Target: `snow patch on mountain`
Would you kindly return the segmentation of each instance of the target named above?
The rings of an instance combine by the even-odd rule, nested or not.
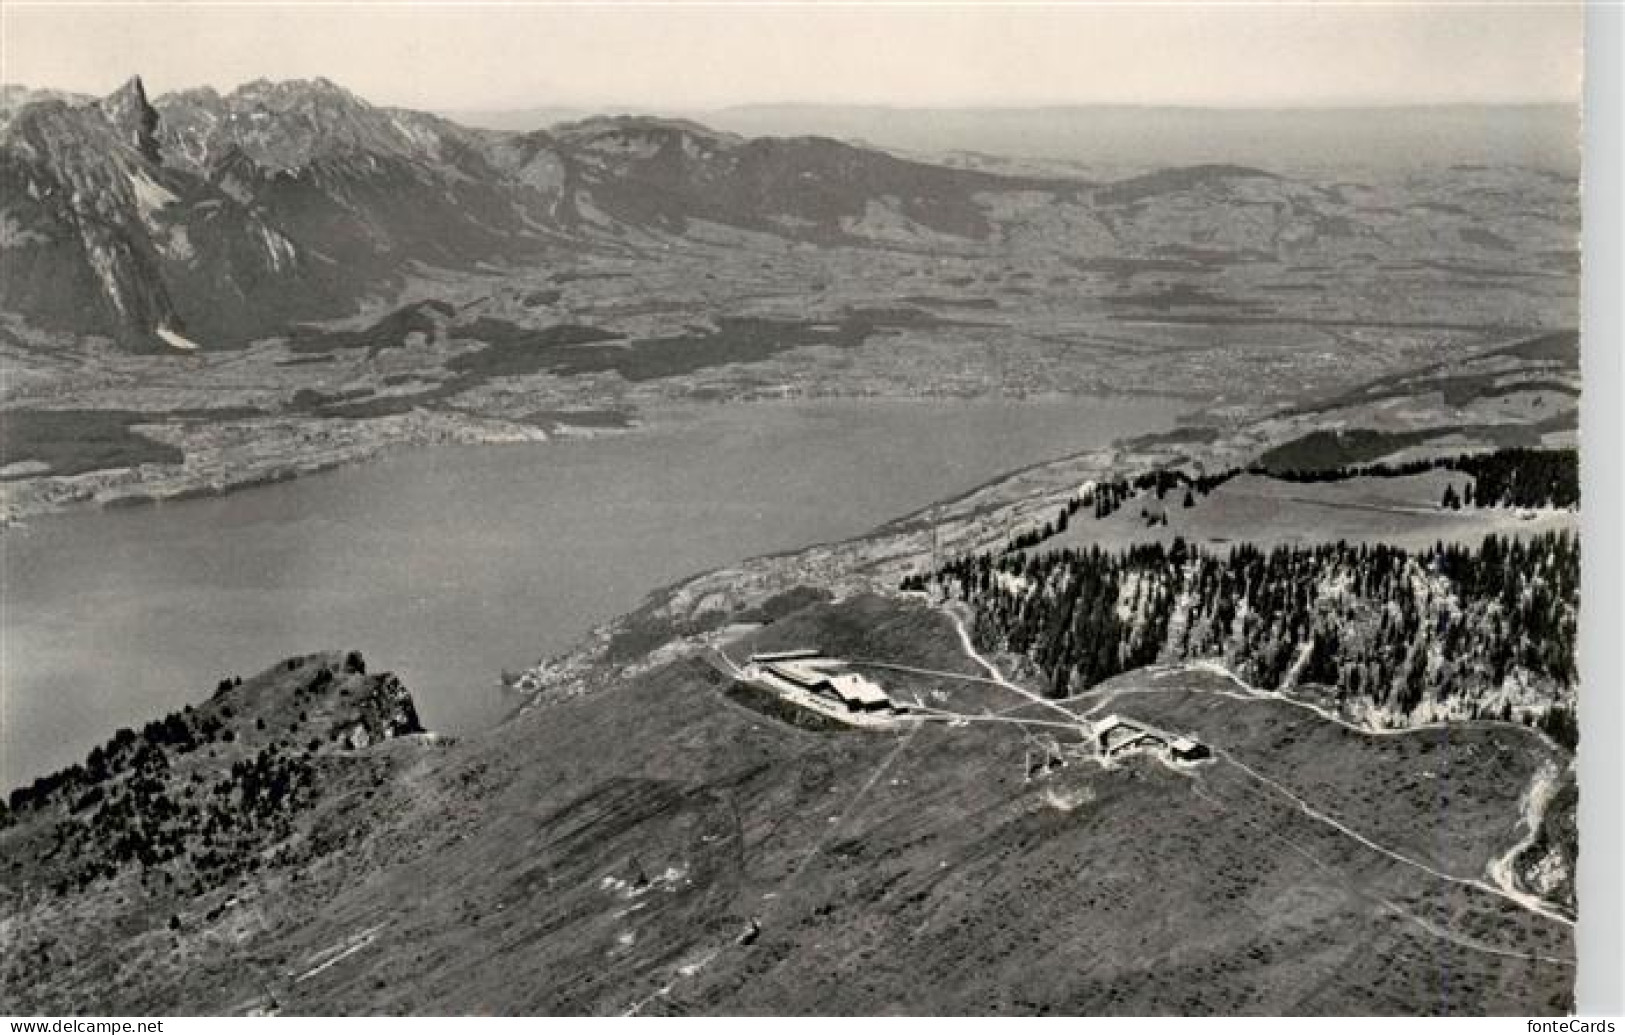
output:
[[[169,328],[160,327],[155,329],[155,334],[167,344],[174,348],[184,351],[198,351],[201,347],[196,343]]]

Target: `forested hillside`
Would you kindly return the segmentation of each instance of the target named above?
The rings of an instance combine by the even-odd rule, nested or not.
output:
[[[1114,554],[1097,549],[975,555],[953,560],[929,576],[910,577],[903,588],[937,591],[974,608],[974,637],[981,647],[1025,657],[1056,697],[1075,694],[1119,673],[1156,662],[1217,658],[1250,684],[1271,690],[1316,683],[1329,688],[1339,710],[1350,716],[1394,726],[1435,717],[1496,718],[1537,723],[1561,741],[1574,742],[1573,697],[1579,588],[1579,540],[1564,531],[1525,538],[1489,535],[1477,549],[1444,544],[1416,553],[1382,545],[1330,544],[1263,551],[1243,543],[1224,556],[1188,547],[1183,540],[1142,545]]]
[[[1064,532],[1083,510],[1097,520],[1105,519],[1131,503],[1140,503],[1140,517],[1147,526],[1167,525],[1166,508],[1176,505],[1192,509],[1213,492],[1245,473],[1278,481],[1308,484],[1346,482],[1358,479],[1396,479],[1438,470],[1462,474],[1462,478],[1450,482],[1436,504],[1442,510],[1503,507],[1516,509],[1577,508],[1580,501],[1580,477],[1577,450],[1509,448],[1483,453],[1429,458],[1406,462],[1275,470],[1261,464],[1193,475],[1174,467],[1088,483],[1040,527],[1030,528],[1010,538],[1007,550],[1029,550]]]
[[[1285,481],[1308,482],[1340,481],[1355,477],[1399,477],[1436,469],[1459,472],[1468,477],[1461,492],[1456,495],[1456,506],[1575,507],[1580,503],[1580,478],[1578,452],[1572,449],[1539,449],[1511,448],[1490,452],[1394,464],[1377,463],[1362,466],[1268,471],[1271,476]]]
[[[0,831],[8,850],[22,859],[25,847],[39,848],[40,865],[11,877],[16,886],[31,885],[65,895],[133,867],[170,890],[193,894],[265,865],[269,852],[307,854],[324,851],[343,839],[329,831],[294,836],[297,825],[325,790],[330,793],[371,743],[422,731],[411,695],[392,673],[368,675],[360,653],[294,658],[245,683],[241,678],[222,679],[210,700],[148,723],[140,732],[126,727],[90,751],[86,760],[12,790],[0,807]]]

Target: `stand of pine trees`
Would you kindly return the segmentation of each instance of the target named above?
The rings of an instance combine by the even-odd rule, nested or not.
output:
[[[1457,471],[1470,476],[1469,490],[1456,497],[1460,506],[1552,507],[1565,508],[1580,505],[1580,483],[1578,453],[1572,449],[1508,448],[1492,452],[1422,460],[1401,464],[1374,464],[1303,470],[1267,470],[1255,467],[1249,472],[1282,480],[1301,483],[1342,481],[1357,477],[1401,477],[1438,469]]]
[[[1185,506],[1193,506],[1195,501],[1193,494],[1205,495],[1243,472],[1238,468],[1212,474],[1192,475],[1176,469],[1166,468],[1142,473],[1132,478],[1122,478],[1096,483],[1079,501],[1081,506],[1090,507],[1097,519],[1104,518],[1115,512],[1126,501],[1145,491],[1153,491],[1159,501],[1165,499],[1170,492],[1183,489],[1179,496]]]
[[[1570,448],[1553,450],[1512,448],[1489,453],[1428,459],[1399,464],[1382,463],[1303,470],[1275,470],[1256,465],[1245,470],[1248,474],[1299,483],[1333,482],[1362,477],[1380,478],[1408,476],[1440,469],[1461,472],[1471,477],[1459,487],[1447,485],[1439,507],[1450,510],[1477,507],[1578,507],[1580,491],[1578,453]],[[1167,468],[1097,483],[1061,507],[1052,521],[1013,536],[1004,547],[1006,552],[1028,550],[1065,531],[1074,515],[1087,508],[1097,520],[1106,518],[1143,493],[1153,490],[1158,501],[1166,501],[1171,492],[1184,508],[1195,507],[1199,499],[1243,472],[1241,467],[1204,475],[1191,475],[1177,469]],[[1164,511],[1142,512],[1147,524],[1167,523]]]
[[[1065,531],[1074,515],[1087,507],[1095,519],[1103,519],[1122,507],[1124,502],[1148,490],[1154,491],[1158,500],[1165,500],[1172,491],[1185,507],[1195,507],[1197,494],[1205,495],[1242,472],[1239,468],[1216,474],[1192,476],[1176,469],[1162,469],[1143,473],[1132,478],[1122,478],[1096,483],[1077,497],[1066,502],[1058,511],[1055,518],[1039,528],[1027,530],[1012,537],[1004,547],[1005,553],[1030,549]],[[1148,523],[1156,522],[1148,517]]]
[[[1575,652],[1579,591],[1578,538],[1560,531],[1522,539],[1489,535],[1477,549],[1443,544],[1415,553],[1383,545],[1333,544],[1263,550],[1244,544],[1221,556],[1190,548],[1182,541],[1136,546],[1124,552],[1066,550],[1039,555],[985,554],[957,558],[930,575],[905,579],[904,589],[933,589],[973,606],[977,646],[1027,657],[1057,696],[1078,692],[1114,675],[1160,660],[1219,656],[1248,683],[1267,689],[1312,682],[1334,687],[1340,702],[1358,699],[1402,717],[1427,700],[1452,704],[1458,713],[1508,719],[1485,702],[1510,682],[1530,688],[1548,703],[1539,720],[1558,739],[1572,741],[1572,711],[1565,704],[1577,679]]]

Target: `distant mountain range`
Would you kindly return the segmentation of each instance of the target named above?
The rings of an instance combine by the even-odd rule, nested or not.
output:
[[[204,88],[149,100],[138,77],[100,101],[9,89],[0,141],[0,197],[5,269],[0,305],[45,326],[116,335],[135,345],[161,332],[170,341],[234,342],[283,330],[290,320],[346,312],[357,297],[387,284],[412,262],[449,265],[543,257],[548,249],[636,229],[680,233],[696,219],[822,241],[844,238],[874,199],[893,197],[903,218],[932,232],[985,236],[988,224],[971,198],[977,191],[1040,186],[902,160],[823,139],[748,140],[675,120],[594,118],[544,132],[508,133],[468,129],[436,116],[373,106],[328,81],[248,84],[225,96]]]
[[[1076,174],[992,172],[975,162],[933,163],[819,136],[748,137],[673,118],[594,117],[527,132],[475,129],[423,112],[376,107],[327,80],[249,83],[226,95],[200,88],[149,99],[139,77],[100,100],[7,86],[0,94],[0,306],[38,328],[111,336],[137,350],[228,346],[287,332],[291,323],[352,313],[363,300],[389,297],[417,265],[472,269],[481,264],[560,262],[584,248],[624,249],[678,243],[698,226],[715,225],[822,246],[861,245],[923,249],[1034,248],[1078,256],[1312,255],[1355,251],[1471,255],[1512,248],[1483,225],[1512,199],[1539,217],[1573,197],[1573,180],[1560,174],[1519,172],[1517,183],[1485,183],[1479,201],[1404,210],[1360,196],[1358,185],[1317,185],[1234,164],[1205,164],[1100,184]]]
[[[817,134],[882,148],[946,157],[979,156],[1074,165],[1102,174],[1206,163],[1243,163],[1284,171],[1338,170],[1366,175],[1382,170],[1399,172],[1420,166],[1517,163],[1574,174],[1579,166],[1580,113],[1575,106],[1559,104],[1473,105],[1268,109],[1221,109],[1165,106],[1085,105],[1008,108],[927,108],[802,103],[744,105],[686,114],[716,128],[751,136]],[[581,117],[586,113],[570,108],[538,108],[444,113],[463,124],[508,130],[530,130]]]

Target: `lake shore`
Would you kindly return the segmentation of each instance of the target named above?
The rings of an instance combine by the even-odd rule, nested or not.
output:
[[[287,416],[249,417],[182,427],[155,422],[132,424],[135,431],[185,454],[179,464],[146,463],[59,476],[31,465],[0,481],[0,532],[46,516],[87,507],[120,508],[221,496],[369,462],[396,451],[428,447],[530,444],[634,434],[652,424],[711,418],[726,411],[747,415],[764,407],[806,405],[895,405],[913,403],[932,405],[1076,401],[1090,405],[1101,396],[1060,394],[1017,398],[993,395],[963,398],[868,395],[737,399],[724,402],[652,400],[621,410],[546,411],[522,420],[446,410],[417,410],[392,416],[352,419]],[[1131,393],[1111,398],[1147,400],[1150,405],[1190,410],[1192,401],[1178,397]]]

